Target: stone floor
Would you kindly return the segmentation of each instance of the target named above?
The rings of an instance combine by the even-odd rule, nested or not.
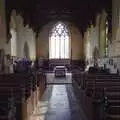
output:
[[[71,74],[67,74],[66,79],[62,78],[63,79],[55,79],[53,74],[47,74],[47,76],[48,82],[55,83],[53,84],[47,85],[47,88],[40,102],[39,102],[37,107],[32,115],[30,120],[87,120],[81,108],[81,106],[78,99],[79,99],[78,96],[73,88],[72,84],[64,84],[67,83],[72,83],[71,76]],[[57,83],[62,83],[60,84],[55,84]]]
[[[48,85],[46,90],[43,96],[41,101],[39,102],[37,107],[33,114],[34,115],[32,115],[30,120],[87,120],[82,116],[84,116],[80,106],[79,107],[78,102],[75,95],[73,91],[73,89],[72,85],[68,84],[66,85]]]
[[[72,74],[70,73],[66,73],[66,78],[55,78],[54,73],[47,73],[47,83],[50,84],[64,84],[62,83],[67,84],[73,83],[72,82]]]

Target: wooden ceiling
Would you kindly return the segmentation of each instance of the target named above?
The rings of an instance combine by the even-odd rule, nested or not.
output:
[[[22,15],[24,19],[24,23],[29,25],[31,27],[37,32],[39,32],[40,28],[52,20],[64,20],[69,21],[73,23],[79,28],[82,33],[84,33],[84,32],[92,20],[93,25],[95,22],[96,14],[100,12],[101,12],[102,9],[105,9],[108,13],[108,14],[111,18],[112,4],[112,0],[6,0],[6,5],[7,11],[6,9],[7,17],[6,15],[7,19],[8,22],[10,17],[11,11],[12,9],[16,9],[17,13],[21,14]]]

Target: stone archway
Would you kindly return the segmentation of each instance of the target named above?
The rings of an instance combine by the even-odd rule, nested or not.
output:
[[[16,19],[16,12],[13,10],[11,15],[10,26],[11,42],[10,45],[11,43],[11,56],[17,56],[17,32]]]
[[[29,59],[30,57],[29,51],[29,47],[27,42],[25,42],[24,47],[24,57],[25,57]]]
[[[97,64],[97,60],[99,57],[99,50],[96,46],[93,50],[93,54],[94,64],[95,66]]]

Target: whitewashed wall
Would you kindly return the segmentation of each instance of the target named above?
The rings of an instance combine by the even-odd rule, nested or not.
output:
[[[88,62],[89,60],[89,66],[90,64],[93,65],[93,60],[92,62],[93,56],[93,54],[95,47],[99,49],[99,34],[98,36],[99,32],[98,34],[98,28],[96,27],[91,26],[91,28],[88,28],[85,34],[84,40],[85,44],[84,42],[85,56],[85,58]]]
[[[29,26],[24,27],[23,22],[23,18],[19,15],[13,14],[14,22],[15,25],[13,25],[11,26],[11,30],[12,30],[14,31],[12,35],[13,39],[10,39],[15,41],[13,45],[13,46],[10,47],[14,49],[13,52],[14,51],[17,51],[13,54],[19,57],[24,57],[24,49],[25,43],[27,43],[29,51],[29,56],[32,60],[36,55],[36,41],[35,34],[31,28],[29,28]],[[12,42],[13,41],[10,41],[10,45]],[[15,50],[15,47],[17,49]]]

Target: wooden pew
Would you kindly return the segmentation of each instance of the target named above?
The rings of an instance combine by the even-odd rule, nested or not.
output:
[[[88,116],[88,117],[90,120],[94,120],[99,119],[99,120],[103,119],[105,118],[102,118],[105,117],[106,120],[108,119],[113,120],[113,119],[116,120],[120,119],[120,112],[117,111],[120,111],[120,100],[119,102],[120,94],[120,76],[116,75],[106,74],[100,74],[98,73],[92,74],[88,73],[90,74],[81,73],[80,75],[79,82],[81,86],[82,89],[81,90],[85,92],[81,92],[81,97],[83,105],[83,107]],[[104,112],[104,108],[106,108],[106,111]],[[108,104],[106,106],[106,101],[107,101]],[[103,99],[106,98],[108,99],[106,100]],[[99,118],[102,116],[103,116],[104,117]],[[117,88],[117,92],[116,90]],[[109,93],[108,91],[109,89]],[[97,111],[98,109],[98,113]],[[103,112],[101,112],[102,110]]]
[[[81,83],[81,79],[80,81],[81,75],[81,69],[80,68],[76,66],[72,66],[72,78],[73,82],[76,82],[79,86]]]
[[[0,94],[1,99],[0,100],[0,104],[2,104],[2,106],[0,106],[1,111],[2,109],[4,110],[5,108],[5,111],[2,111],[6,114],[3,114],[7,117],[6,118],[10,117],[10,115],[11,111],[14,116],[11,116],[12,117],[14,117],[19,120],[20,119],[22,118],[22,114],[21,107],[22,107],[21,105],[21,101],[24,100],[22,96],[22,95],[19,94],[23,92],[18,88],[14,88],[8,87],[7,88],[3,87],[4,88],[0,88],[1,93]],[[0,118],[1,117],[4,115],[2,114],[0,114]],[[14,108],[14,112],[13,110]],[[12,119],[14,118],[10,118]]]
[[[106,75],[96,75],[98,76],[94,75],[92,76],[94,77],[88,76],[87,76],[84,83],[85,83],[84,88],[85,89],[91,90],[90,89],[94,91],[98,89],[101,89],[102,90],[107,87],[115,86],[119,86],[120,84],[120,76],[116,76]]]
[[[41,72],[38,72],[37,75],[37,85],[38,89],[39,93],[38,91],[39,95],[38,100],[40,100],[46,88],[46,77],[45,73]]]
[[[118,88],[120,85],[120,76],[114,75],[94,75],[92,76],[87,76],[87,79],[85,81],[85,89],[87,92],[87,93],[91,91],[91,93],[89,93],[89,96],[96,98],[98,97],[100,99],[104,98],[102,97],[107,97],[109,102],[109,99],[112,99],[106,96],[109,95],[111,95],[117,98],[117,97],[120,98],[119,96],[120,94],[120,88],[118,93],[118,91],[115,91],[117,87]],[[109,108],[109,111],[105,110],[108,112],[105,112],[105,116],[103,116],[107,119],[111,119],[111,118],[113,119],[114,117],[115,120],[120,118],[120,117],[119,115],[116,119],[115,117],[117,114],[118,116],[118,113],[120,114],[120,112],[117,111],[119,111],[120,109],[120,105],[116,107],[117,106],[111,107],[109,107],[114,105],[111,105],[109,106],[108,104]],[[106,90],[109,90],[107,89],[111,89],[111,92],[106,92]],[[113,113],[111,117],[111,114],[113,112],[114,114]],[[116,115],[115,114],[115,113],[116,111]],[[112,111],[115,111],[115,112],[114,112]],[[109,112],[110,114],[108,114]]]
[[[37,102],[37,97],[38,97],[36,93],[37,93],[36,90],[37,92],[37,88],[38,86],[40,90],[41,86],[39,85],[42,83],[45,89],[45,84],[41,82],[43,82],[43,80],[45,83],[45,77],[44,75],[44,81],[43,79],[42,77],[38,80],[32,76],[31,75],[19,74],[11,74],[9,75],[1,75],[0,78],[0,98],[2,97],[4,99],[0,99],[0,103],[1,105],[3,101],[7,104],[8,103],[8,99],[13,97],[14,99],[15,97],[16,116],[17,120],[27,120],[28,118],[32,113],[37,104],[38,100]],[[29,107],[34,104],[35,105],[31,108],[29,108]],[[38,81],[39,81],[38,84],[39,83],[37,87],[37,82]],[[0,115],[2,118],[2,112]],[[9,113],[9,109],[8,111],[7,115]],[[40,76],[43,76],[41,73]],[[8,117],[4,118],[7,119],[7,118]],[[41,90],[40,91],[41,93]],[[39,91],[38,92],[39,94]]]
[[[109,87],[110,88],[105,88],[104,91],[106,99],[105,103],[106,101],[106,104],[105,109],[106,107],[105,111],[106,115],[105,113],[105,119],[108,120],[108,119],[111,120],[120,120],[120,83],[119,86],[115,86],[117,87],[113,86]]]
[[[2,75],[0,81],[1,94],[4,93],[5,89],[8,89],[13,90],[13,93],[9,92],[11,93],[5,93],[8,94],[13,94],[13,97],[15,97],[16,109],[17,119],[21,119],[22,120],[27,118],[27,114],[26,111],[27,113],[26,103],[30,96],[31,91],[30,91],[29,87],[30,89],[29,81],[28,83],[29,79],[28,76],[17,75],[13,74],[15,75]],[[16,94],[17,89],[18,91]],[[23,108],[20,108],[21,107]]]

